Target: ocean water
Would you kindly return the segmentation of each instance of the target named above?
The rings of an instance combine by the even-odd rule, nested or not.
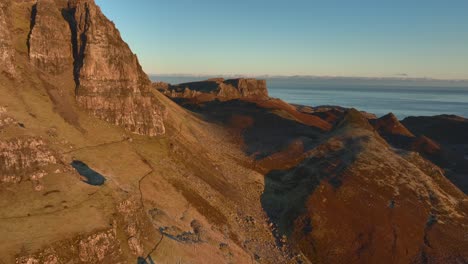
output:
[[[430,116],[442,114],[454,114],[468,118],[468,81],[446,81],[424,80],[368,79],[344,78],[319,78],[286,77],[282,78],[266,78],[270,96],[281,99],[289,103],[313,106],[330,105],[336,105],[346,107],[351,107],[381,116],[391,112],[401,119],[410,116]],[[195,81],[205,80],[210,77],[174,76],[151,76],[151,80],[158,80],[174,84]]]

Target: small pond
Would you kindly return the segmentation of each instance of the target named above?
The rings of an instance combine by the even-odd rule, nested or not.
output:
[[[86,178],[85,183],[95,186],[99,186],[104,184],[106,180],[106,178],[102,175],[92,169],[87,165],[83,162],[78,160],[74,160],[71,164],[72,167],[81,175]]]
[[[142,257],[138,257],[137,262],[137,264],[154,264],[156,263],[152,260],[151,256],[148,255],[148,257],[146,259]]]

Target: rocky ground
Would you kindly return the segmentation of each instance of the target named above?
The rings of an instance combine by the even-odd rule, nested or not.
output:
[[[111,21],[106,18],[92,0],[5,0],[0,5],[0,263],[47,264],[67,263],[414,263],[468,263],[468,201],[466,195],[467,177],[466,118],[448,116],[406,119],[401,122],[391,115],[376,119],[373,115],[346,108],[294,106],[269,97],[265,82],[251,79],[214,79],[175,86],[159,83],[152,85],[133,54]],[[76,164],[102,178],[96,182],[77,168]]]

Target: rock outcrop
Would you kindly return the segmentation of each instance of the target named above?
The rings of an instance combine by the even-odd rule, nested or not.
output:
[[[169,89],[170,85],[169,83],[158,81],[159,82],[154,82],[152,83],[152,87],[157,90],[164,92]]]
[[[87,263],[101,263],[107,259],[111,259],[112,254],[119,255],[120,244],[116,237],[116,229],[111,229],[101,232],[97,233],[80,240],[78,244],[79,249],[79,257],[80,261]]]
[[[119,32],[111,21],[106,18],[92,0],[70,0],[68,11],[72,30],[74,45],[76,92],[76,98],[80,106],[84,108],[97,117],[122,127],[137,134],[153,136],[165,134],[164,118],[165,110],[161,104],[155,97],[151,88],[151,83],[141,67],[136,56],[122,39]]]
[[[115,228],[108,229],[84,236],[77,237],[72,240],[65,241],[61,241],[52,247],[46,249],[33,255],[25,256],[16,257],[16,264],[37,264],[42,263],[47,264],[70,263],[122,263],[122,252],[119,241],[117,238],[117,232]]]
[[[0,141],[0,183],[18,183],[25,179],[29,179],[34,182],[37,182],[46,175],[41,170],[42,168],[50,164],[57,164],[57,159],[51,150],[47,146],[43,140],[39,138],[27,137],[25,138],[17,138],[5,141]]]
[[[263,100],[268,99],[268,94],[266,80],[246,79],[245,78],[226,80],[222,78],[215,78],[204,81],[179,84],[174,86],[170,85],[166,86],[161,83],[154,84],[154,87],[166,95],[172,98],[179,98],[192,99],[198,101],[211,101],[215,99],[223,101],[238,99]]]
[[[16,123],[18,122],[13,118],[9,116],[7,112],[7,108],[3,106],[0,106],[0,129],[3,129],[12,125]]]
[[[52,74],[59,74],[73,66],[73,59],[71,35],[70,27],[63,17],[60,8],[56,4],[56,0],[40,0],[33,7],[31,21],[31,30],[28,42],[29,46],[29,57],[32,63],[41,69]]]
[[[266,80],[246,79],[234,79],[232,80],[227,80],[226,79],[225,84],[235,87],[238,92],[240,93],[241,97],[252,98],[260,98],[258,99],[267,98],[268,94]],[[225,96],[229,96],[229,92],[225,94],[227,95]]]
[[[11,39],[11,34],[9,28],[10,28],[9,17],[10,17],[9,10],[9,1],[1,1],[0,4],[0,73],[6,73],[8,76],[13,77],[15,76],[16,72],[14,64],[14,60],[15,52],[12,46]]]

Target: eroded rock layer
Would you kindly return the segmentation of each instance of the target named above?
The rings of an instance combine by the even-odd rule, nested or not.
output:
[[[57,159],[50,149],[46,145],[42,139],[38,138],[26,137],[28,138],[17,138],[6,141],[0,141],[0,182],[7,183],[17,183],[27,177],[33,180],[44,177],[44,173],[39,170],[48,165],[57,163]]]
[[[0,72],[4,72],[10,76],[14,76],[16,72],[14,65],[14,50],[12,46],[11,39],[11,33],[10,33],[8,20],[9,16],[9,1],[2,1],[0,4]]]
[[[265,80],[248,79],[243,78],[237,79],[225,80],[222,78],[215,78],[204,81],[180,84],[178,85],[163,85],[165,84],[160,82],[152,84],[154,87],[172,98],[177,98],[194,99],[198,101],[210,101],[214,99],[224,100],[243,99],[248,99],[263,100],[268,99],[268,94],[266,82]]]
[[[63,17],[60,8],[56,5],[55,0],[39,0],[32,10],[31,21],[32,28],[29,38],[29,57],[32,63],[44,71],[54,74],[58,74],[73,66],[73,59],[70,27]]]
[[[93,1],[88,0],[69,1],[70,24],[72,28],[74,44],[75,68],[75,76],[77,84],[76,97],[79,104],[96,116],[111,123],[122,126],[128,130],[138,134],[153,136],[164,134],[165,130],[163,119],[164,109],[155,97],[151,90],[151,83],[141,67],[136,57],[125,42],[121,39],[120,34],[112,22],[107,19]]]
[[[84,263],[121,263],[122,260],[120,244],[116,237],[117,233],[115,228],[110,229],[101,231],[86,236],[78,237],[68,241],[63,241],[55,248],[51,247],[32,256],[21,256],[16,259],[16,264],[37,264],[42,263],[46,264],[67,263],[75,263],[79,262]]]

